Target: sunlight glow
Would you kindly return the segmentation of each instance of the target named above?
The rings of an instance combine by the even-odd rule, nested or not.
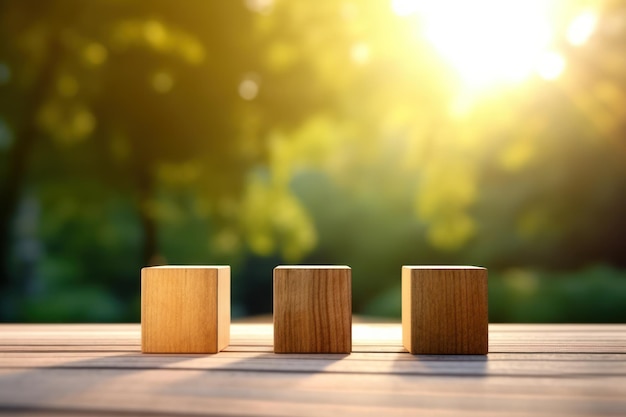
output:
[[[418,11],[419,2],[414,0],[392,0],[391,7],[394,13],[399,16],[407,16],[414,13]]]
[[[360,65],[366,64],[370,58],[370,48],[366,43],[360,42],[355,44],[351,47],[350,54],[352,61]]]
[[[392,11],[399,16],[406,17],[413,14],[419,23],[420,35],[425,37],[458,74],[464,85],[473,90],[522,81],[542,68],[545,72],[545,58],[551,49],[555,34],[549,22],[554,1],[530,0],[513,0],[509,1],[497,0],[441,0],[437,1],[415,0],[395,0],[391,2]],[[552,59],[552,68],[551,75],[556,74],[556,61]]]
[[[273,6],[274,0],[245,0],[245,5],[250,11],[255,12],[261,14],[269,14]]]
[[[566,66],[565,59],[559,54],[554,52],[550,52],[545,55],[539,63],[537,67],[537,71],[540,76],[546,80],[554,80],[558,78],[563,72]]]
[[[585,11],[572,20],[567,30],[567,39],[570,44],[574,46],[580,46],[586,43],[595,30],[597,23],[597,18],[596,14],[590,11]]]

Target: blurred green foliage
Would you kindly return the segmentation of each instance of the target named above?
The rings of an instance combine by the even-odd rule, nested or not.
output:
[[[91,0],[0,0],[0,319],[4,321],[136,321],[139,317],[139,268],[153,264],[230,264],[233,268],[233,315],[270,313],[272,304],[272,267],[282,263],[347,264],[353,268],[354,313],[398,318],[400,269],[403,264],[475,264],[490,269],[490,320],[517,322],[617,322],[626,320],[626,256],[621,242],[626,226],[626,115],[626,3],[622,1],[552,1],[559,12],[553,21],[554,45],[568,65],[557,78],[530,74],[522,80],[479,91],[472,90],[427,39],[427,21],[398,14],[406,1],[247,1]],[[568,24],[591,9],[597,18],[594,33],[584,45],[567,44]]]
[[[596,266],[583,269],[572,273],[539,271],[526,269],[512,269],[497,273],[489,272],[489,318],[491,322],[517,322],[532,323],[553,322],[576,323],[585,322],[624,323],[624,301],[626,297],[626,272],[604,266]],[[364,314],[394,318],[401,316],[400,303],[401,294],[400,285],[396,285],[372,299],[363,311]]]

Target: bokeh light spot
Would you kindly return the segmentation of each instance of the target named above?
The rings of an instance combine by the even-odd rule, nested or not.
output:
[[[262,14],[270,14],[274,1],[272,0],[245,0],[245,5],[250,11]]]
[[[585,11],[573,19],[567,30],[567,39],[570,44],[574,46],[581,46],[587,42],[594,32],[597,24],[597,18],[596,14],[590,11]]]
[[[414,13],[418,11],[418,1],[414,0],[392,0],[391,5],[392,10],[396,15],[401,16],[407,16]]]
[[[260,81],[258,75],[251,73],[246,75],[239,85],[238,90],[239,94],[243,99],[248,101],[252,100],[256,98],[258,94]]]
[[[79,87],[77,80],[73,77],[68,75],[63,75],[57,79],[57,90],[61,96],[69,97],[73,97],[78,93]]]
[[[539,62],[537,67],[537,71],[540,76],[546,80],[555,80],[562,74],[565,69],[566,65],[565,59],[559,54],[554,52],[550,52],[545,55]]]
[[[162,94],[167,93],[172,89],[174,84],[174,80],[171,74],[164,71],[160,71],[155,73],[152,77],[151,82],[153,87],[155,91]]]
[[[149,43],[155,47],[160,48],[165,46],[167,42],[167,33],[165,27],[159,22],[155,20],[148,20],[144,25],[143,29],[145,38]]]
[[[96,42],[92,42],[83,50],[84,58],[89,65],[98,66],[102,64],[106,61],[108,54],[107,49],[101,44]]]
[[[366,43],[360,42],[352,46],[350,53],[351,58],[354,63],[361,65],[366,64],[370,59],[370,48]]]
[[[94,129],[96,124],[96,120],[94,116],[91,111],[86,108],[80,108],[75,114],[73,119],[73,123],[74,133],[77,138],[82,138],[86,137],[92,133]]]

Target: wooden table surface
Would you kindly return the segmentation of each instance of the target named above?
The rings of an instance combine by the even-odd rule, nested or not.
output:
[[[400,324],[353,324],[353,354],[272,354],[272,328],[270,324],[232,324],[231,344],[226,351],[213,355],[148,355],[140,353],[140,325],[0,325],[0,414],[45,416],[78,415],[112,416],[121,415],[350,416],[449,415],[478,416],[502,415],[511,416],[626,416],[626,325],[490,325],[490,353],[486,356],[412,356],[402,348]]]

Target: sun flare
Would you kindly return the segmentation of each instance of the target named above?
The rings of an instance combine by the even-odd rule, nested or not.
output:
[[[425,37],[443,59],[449,63],[465,86],[471,89],[481,89],[494,86],[519,82],[534,74],[550,80],[558,78],[566,67],[565,59],[554,48],[556,34],[555,29],[551,23],[553,12],[554,2],[543,0],[440,0],[436,1],[418,0],[392,0],[391,5],[394,14],[404,17],[414,17],[418,22],[419,36]],[[579,24],[582,28],[577,32],[590,32],[592,25],[588,19]]]

